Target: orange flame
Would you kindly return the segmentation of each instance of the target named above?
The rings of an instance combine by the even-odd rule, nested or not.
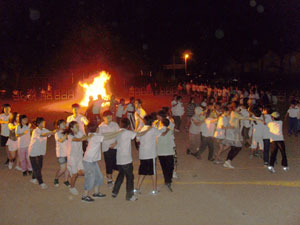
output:
[[[106,73],[105,71],[101,71],[99,75],[100,76],[95,77],[92,83],[91,84],[78,82],[80,83],[78,84],[85,89],[85,93],[84,97],[80,103],[80,105],[84,106],[88,106],[89,98],[91,95],[95,101],[96,100],[98,99],[98,95],[101,95],[103,100],[108,100],[110,99],[110,95],[108,94],[106,89],[106,85],[110,78],[111,77],[110,74]]]

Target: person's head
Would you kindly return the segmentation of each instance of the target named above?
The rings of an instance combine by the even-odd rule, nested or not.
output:
[[[94,99],[93,96],[89,96],[89,103],[93,102]]]
[[[35,121],[36,126],[41,129],[44,128],[45,128],[46,123],[43,117],[37,117]]]
[[[215,105],[215,109],[219,111],[221,109],[221,105],[218,101]]]
[[[255,108],[254,110],[253,108],[253,113],[255,117],[260,117],[261,115],[262,114],[260,109],[259,108]]]
[[[179,102],[181,102],[182,98],[181,96],[177,96],[176,100]]]
[[[273,120],[277,121],[280,120],[280,114],[277,112],[273,112],[271,115]]]
[[[296,106],[296,101],[294,100],[292,101],[291,102],[291,108],[295,108]]]
[[[100,95],[97,95],[97,99],[100,100],[102,100],[102,95],[98,94]]]
[[[104,123],[108,125],[112,120],[112,115],[113,115],[111,111],[109,110],[107,110],[103,112],[103,117]]]
[[[136,108],[140,108],[142,104],[142,103],[141,99],[137,99],[135,102],[135,106]]]
[[[198,106],[196,107],[194,113],[195,111],[195,115],[200,116],[201,115],[203,111],[201,107]]]
[[[120,127],[124,129],[129,129],[130,125],[130,122],[128,118],[122,118],[121,120]]]
[[[228,116],[230,112],[228,107],[226,106],[224,106],[223,109],[223,115]]]
[[[62,130],[66,129],[66,124],[65,120],[61,119],[57,121],[56,124],[56,128],[60,130]]]
[[[18,113],[16,112],[12,112],[14,113],[10,114],[9,120],[10,121],[8,122],[13,124],[17,122]]]
[[[239,102],[235,101],[231,103],[231,110],[234,111],[239,111]]]
[[[79,111],[80,105],[76,103],[72,105],[72,109],[73,115],[77,116],[79,113]]]
[[[152,126],[153,120],[152,116],[151,115],[147,115],[144,117],[145,123],[145,125]]]
[[[98,128],[98,125],[96,121],[89,123],[87,126],[89,133],[96,133]]]
[[[23,114],[24,115],[20,115],[19,117],[19,121],[21,128],[26,125],[28,124],[28,120],[27,116]]]
[[[168,127],[170,123],[169,119],[165,118],[162,120],[162,124],[166,127]]]
[[[160,110],[157,115],[157,119],[160,121],[162,121],[165,117],[166,119],[166,114],[164,110]]]
[[[132,103],[133,104],[135,100],[135,98],[133,97],[130,98],[130,103]]]
[[[271,106],[269,105],[267,106],[265,106],[263,110],[263,114],[269,114],[270,115],[273,111]]]
[[[173,96],[173,100],[177,100],[177,95],[175,93]]]
[[[120,102],[123,106],[125,104],[125,100],[122,98],[121,100],[120,98]]]
[[[72,121],[69,125],[68,132],[69,134],[74,135],[78,133],[79,129],[79,125],[76,121]]]
[[[191,97],[189,101],[189,104],[195,103],[194,97]]]
[[[169,114],[169,107],[165,107],[167,106],[163,107],[162,108],[162,109],[165,113],[167,117]]]
[[[10,104],[3,104],[2,107],[2,113],[7,114],[5,115],[9,115],[10,111],[11,113],[11,108]]]
[[[157,120],[158,116],[157,117],[157,112],[151,112],[151,114],[150,114],[153,120],[153,121]]]

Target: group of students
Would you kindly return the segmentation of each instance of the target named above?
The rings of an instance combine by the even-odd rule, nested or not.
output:
[[[216,164],[223,164],[224,167],[233,169],[232,161],[242,149],[243,146],[250,149],[250,160],[255,156],[263,157],[264,165],[270,172],[275,172],[274,165],[278,150],[281,151],[283,171],[289,170],[286,154],[283,132],[283,122],[280,118],[280,114],[274,111],[272,105],[266,105],[262,106],[259,101],[254,104],[246,98],[240,99],[240,96],[232,95],[225,100],[217,97],[212,94],[208,95],[200,95],[199,105],[195,101],[196,97],[192,96],[186,107],[186,122],[185,127],[189,134],[189,141],[186,153],[200,159],[203,152],[208,148],[209,152],[208,159]],[[291,128],[289,128],[289,135],[293,132],[297,135],[296,126],[296,115],[299,115],[300,103],[298,105],[293,101],[288,111],[289,123]],[[171,104],[176,108],[178,104],[182,107],[181,97],[175,95]],[[225,161],[221,159],[221,155],[225,150],[229,150]],[[218,152],[213,148],[216,144],[218,147]]]
[[[158,158],[162,168],[166,186],[169,191],[173,191],[171,185],[173,176],[177,177],[174,169],[176,160],[174,134],[174,123],[169,114],[169,108],[165,107],[156,114],[147,115],[140,100],[131,99],[130,103],[124,109],[120,118],[117,111],[118,122],[113,121],[114,112],[107,110],[102,113],[102,121],[99,125],[98,118],[89,119],[79,113],[80,105],[72,104],[72,114],[66,120],[60,119],[55,123],[56,129],[52,131],[46,129],[46,122],[43,117],[38,117],[33,123],[29,123],[27,116],[16,113],[11,113],[11,107],[8,103],[3,105],[3,112],[0,116],[1,130],[1,145],[6,147],[8,155],[8,168],[12,170],[14,163],[17,170],[20,164],[24,176],[31,175],[33,184],[39,184],[42,189],[48,188],[42,178],[43,158],[46,153],[47,138],[54,134],[56,143],[56,155],[59,166],[54,179],[54,186],[59,187],[59,179],[63,176],[65,186],[69,187],[70,192],[75,195],[80,194],[75,186],[78,176],[84,176],[84,192],[81,199],[85,202],[93,202],[95,198],[102,198],[107,196],[100,192],[100,186],[104,184],[104,178],[100,170],[98,163],[103,152],[108,187],[112,188],[112,197],[117,197],[122,183],[126,176],[126,200],[133,201],[137,200],[137,195],[141,193],[141,187],[145,176],[150,175],[152,179],[153,189],[151,194],[156,195],[159,191],[157,187],[156,158]],[[140,163],[136,188],[134,188],[134,181],[132,157],[132,141],[136,144],[139,154]],[[113,182],[113,171],[119,172],[115,182]],[[94,188],[94,194],[90,194]]]

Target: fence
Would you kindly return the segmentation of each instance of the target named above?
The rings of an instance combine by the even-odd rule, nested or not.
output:
[[[12,97],[13,101],[38,101],[36,100],[45,101],[49,101],[56,100],[54,101],[63,100],[74,99],[75,95],[73,90],[56,90],[52,91],[46,91],[39,94],[39,96],[38,97],[35,91],[28,91],[25,95],[22,91],[14,92],[13,93]]]
[[[146,90],[146,88],[135,88],[131,87],[129,90],[129,96],[132,97],[147,96],[160,95],[162,96],[173,95],[177,93],[177,89],[175,88],[161,88],[157,90],[154,91],[150,90]]]

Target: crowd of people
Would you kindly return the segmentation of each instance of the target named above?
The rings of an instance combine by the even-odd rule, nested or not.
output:
[[[125,105],[125,99],[116,100],[114,96],[108,102],[109,108],[102,113],[102,108],[106,103],[99,95],[97,100],[91,99],[84,116],[79,113],[80,105],[72,104],[72,116],[57,121],[55,130],[51,131],[46,128],[46,121],[40,116],[31,124],[26,115],[11,112],[10,104],[4,104],[0,117],[1,131],[1,146],[6,147],[8,159],[6,163],[9,169],[15,168],[22,171],[24,176],[31,175],[33,184],[39,184],[42,189],[48,188],[42,177],[43,159],[46,153],[47,138],[54,134],[56,143],[56,154],[59,167],[54,177],[54,186],[59,187],[59,179],[63,178],[63,184],[68,187],[71,193],[75,195],[80,194],[76,188],[76,181],[79,176],[84,176],[84,191],[81,199],[85,202],[93,202],[95,198],[102,198],[107,196],[100,191],[100,186],[104,184],[104,178],[97,163],[104,155],[106,178],[108,187],[112,189],[112,198],[117,197],[125,176],[126,178],[126,200],[135,201],[140,193],[145,176],[152,176],[152,195],[158,195],[156,159],[160,162],[166,187],[169,191],[173,192],[172,179],[178,177],[176,172],[177,164],[175,133],[188,132],[189,136],[186,153],[193,156],[198,160],[202,159],[203,152],[208,148],[208,159],[216,164],[223,164],[225,168],[235,169],[231,162],[238,155],[242,148],[249,148],[249,158],[262,157],[264,166],[271,172],[275,173],[274,167],[279,149],[283,158],[281,164],[284,171],[289,170],[283,133],[283,122],[279,113],[275,110],[277,102],[255,86],[242,90],[235,88],[212,89],[208,85],[198,90],[186,88],[186,97],[191,98],[187,104],[183,102],[183,98],[179,95],[175,95],[170,105],[163,107],[157,112],[147,113],[144,109],[141,99],[130,98],[129,103]],[[286,114],[289,121],[289,135],[297,135],[299,130],[300,112],[300,103],[293,100]],[[132,143],[138,151],[140,163],[138,171],[137,183],[134,188],[134,181],[132,151]],[[118,171],[117,179],[113,180],[113,171]],[[228,150],[226,159],[222,160],[222,154]],[[185,119],[182,125],[183,115]]]

